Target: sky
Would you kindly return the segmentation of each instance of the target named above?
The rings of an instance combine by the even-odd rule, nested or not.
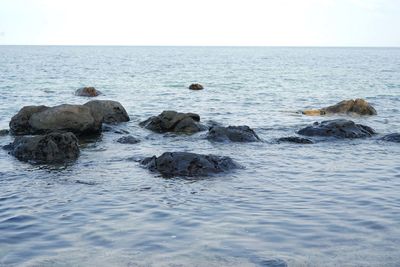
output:
[[[0,0],[0,45],[142,45],[251,46],[400,46],[400,0]]]

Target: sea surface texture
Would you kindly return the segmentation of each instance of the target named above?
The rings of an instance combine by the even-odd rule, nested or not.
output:
[[[104,93],[96,99],[109,99],[121,101],[132,120],[117,127],[142,140],[136,144],[120,144],[115,141],[122,135],[105,131],[100,137],[82,141],[80,157],[75,163],[59,166],[36,165],[19,161],[0,148],[0,266],[316,266],[400,266],[400,144],[378,140],[385,134],[400,132],[400,48],[336,48],[116,47],[28,47],[0,46],[0,129],[7,129],[11,117],[25,105],[83,104],[88,98],[75,96],[74,91],[83,86],[93,86]],[[139,127],[138,123],[164,110],[198,113],[205,123],[217,122],[223,125],[247,125],[253,128],[264,142],[258,143],[217,143],[206,140],[203,132],[192,135],[158,134]],[[183,151],[230,156],[245,168],[199,179],[164,178],[141,167],[136,160],[148,156],[159,155],[167,151]],[[314,144],[275,143],[275,139],[294,135],[297,130],[314,122],[335,118],[347,118],[374,128],[379,134],[371,138],[342,140],[324,139]],[[298,110],[325,107],[350,98],[364,98],[376,108],[378,115],[365,117],[349,116],[311,117],[300,114]],[[206,89],[192,92],[187,86],[195,82],[202,83]],[[10,135],[0,137],[1,147],[14,140]]]

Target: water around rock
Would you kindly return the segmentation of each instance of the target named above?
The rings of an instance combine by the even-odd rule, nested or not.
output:
[[[350,99],[352,100],[344,100],[332,106],[316,110],[306,110],[301,112],[304,114],[313,116],[318,115],[341,114],[352,114],[350,113],[361,115],[377,115],[375,108],[366,101],[363,99],[354,99],[356,100]]]
[[[72,160],[78,158],[80,152],[78,144],[78,140],[74,134],[70,132],[66,132],[62,133],[58,132],[53,132],[45,135],[27,136],[20,136],[16,137],[13,143],[4,147],[6,150],[10,150],[10,154],[22,161],[32,161],[38,163],[59,163]]]
[[[147,129],[160,133],[171,132],[192,134],[201,131],[206,130],[206,127],[200,123],[200,115],[193,113],[181,113],[174,111],[164,111],[157,116],[151,117],[144,121],[140,122],[139,125]]]
[[[372,128],[361,124],[357,124],[350,120],[340,119],[332,120],[316,122],[312,125],[306,127],[298,131],[298,134],[308,136],[322,136],[326,137],[347,138],[357,138],[370,137],[376,133]]]
[[[229,126],[227,127],[215,126],[210,128],[208,133],[206,137],[209,140],[221,142],[227,141],[238,142],[254,142],[261,141],[261,140],[255,132],[255,131],[248,126]]]
[[[205,155],[186,152],[166,152],[158,157],[155,156],[147,158],[141,161],[141,164],[145,165],[149,170],[158,172],[164,176],[168,177],[179,176],[190,176],[188,177],[206,176],[213,174],[224,172],[234,169],[239,168],[239,165],[233,161],[230,157],[224,157],[213,155]]]

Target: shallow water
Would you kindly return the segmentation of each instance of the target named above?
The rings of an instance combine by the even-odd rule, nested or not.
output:
[[[378,141],[380,135],[400,131],[400,49],[378,48],[258,48],[148,47],[22,47],[0,46],[0,129],[7,128],[10,118],[24,105],[83,103],[89,99],[74,96],[73,91],[82,86],[94,86],[105,94],[98,98],[119,100],[128,111],[132,121],[118,126],[142,140],[138,145],[124,145],[114,141],[121,136],[111,132],[104,132],[100,138],[82,145],[81,156],[75,163],[64,166],[43,166],[20,162],[0,149],[0,266],[400,266],[400,144]],[[295,112],[302,109],[328,106],[341,100],[359,97],[365,98],[377,108],[378,117],[352,117],[354,121],[373,127],[380,134],[370,139],[322,141],[312,145],[278,144],[273,142],[275,138],[292,135],[304,125],[327,118],[301,116]],[[212,143],[204,139],[204,133],[188,136],[163,135],[152,133],[139,127],[138,122],[167,109],[198,113],[205,122],[212,120],[227,125],[250,125],[265,142],[245,144]],[[187,151],[230,156],[246,168],[198,180],[165,179],[140,167],[133,159],[160,154],[166,151]],[[191,91],[186,88],[191,82],[200,82],[207,88],[202,91]],[[0,136],[0,145],[8,144],[13,138]]]

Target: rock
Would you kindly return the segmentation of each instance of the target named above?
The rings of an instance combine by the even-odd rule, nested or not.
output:
[[[95,97],[103,93],[97,90],[93,87],[84,87],[75,91],[75,95],[80,96],[91,97]]]
[[[101,123],[96,121],[95,120],[90,109],[88,107],[81,105],[74,105],[65,104],[49,108],[48,108],[40,112],[35,113],[30,117],[29,121],[29,125],[33,134],[47,133],[53,131],[69,131],[80,135],[82,134],[97,133],[101,131]]]
[[[92,100],[83,105],[87,107],[91,110],[93,116],[97,123],[113,123],[126,122],[130,120],[129,116],[124,108],[120,103],[116,101],[106,100]]]
[[[373,129],[367,126],[359,124],[355,124],[353,121],[342,119],[338,119],[334,120],[324,121],[320,123],[316,122],[312,125],[304,128],[298,131],[298,134],[308,136],[320,136],[342,138],[356,138],[371,137],[375,132]]]
[[[9,130],[5,129],[1,130],[0,131],[0,136],[5,136],[9,134]]]
[[[130,135],[128,136],[124,136],[118,139],[117,140],[118,143],[125,144],[135,144],[140,142],[140,140]]]
[[[400,133],[393,133],[391,134],[385,135],[385,136],[380,139],[384,141],[395,142],[400,143]]]
[[[146,165],[147,168],[152,171],[157,171],[166,177],[181,176],[187,176],[191,177],[200,176],[206,176],[212,174],[224,172],[241,167],[230,158],[212,155],[206,155],[184,152],[166,152],[158,157],[154,156],[141,161],[141,164]]]
[[[377,115],[377,113],[375,109],[366,101],[362,99],[358,99],[354,100],[350,99],[352,100],[345,100],[340,102],[335,105],[324,108],[317,110],[306,110],[302,112],[303,114],[308,115],[314,116],[316,115],[339,114],[345,114],[352,113],[360,115]]]
[[[313,144],[313,141],[312,141],[308,139],[295,136],[290,136],[292,137],[284,137],[277,139],[277,141],[278,143],[285,142],[301,144]]]
[[[193,85],[192,83],[189,87],[190,90],[201,90],[205,88],[200,84],[196,83],[195,83]]]
[[[73,133],[69,132],[65,133],[53,132],[45,135],[29,136],[20,136],[15,139],[13,143],[12,143],[4,148],[10,150],[10,154],[23,161],[32,161],[38,163],[59,163],[76,159],[79,155],[79,150],[78,141],[76,137]]]
[[[187,133],[189,134],[201,131],[206,129],[206,127],[200,124],[200,116],[196,114],[192,113],[179,113],[175,111],[164,111],[157,116],[153,116],[146,120],[139,123],[139,125],[147,129],[160,133],[170,132]]]
[[[224,141],[241,142],[254,142],[262,140],[257,136],[257,135],[254,130],[247,126],[231,126],[225,127],[215,126],[210,128],[206,138],[213,141],[224,142]]]
[[[9,124],[10,130],[12,134],[17,135],[32,134],[35,132],[34,131],[29,123],[29,121],[32,115],[39,112],[43,111],[49,108],[50,107],[45,106],[41,105],[43,106],[26,106],[21,109],[15,116],[13,116]]]

